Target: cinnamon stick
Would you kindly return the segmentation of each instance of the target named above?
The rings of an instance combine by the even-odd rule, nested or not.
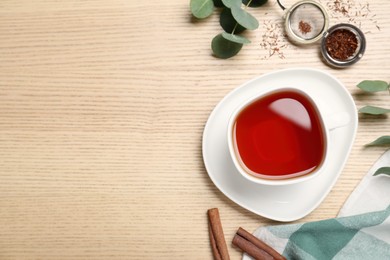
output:
[[[218,208],[213,208],[208,210],[209,228],[209,232],[211,244],[212,249],[214,258],[216,260],[230,260],[230,258],[227,247],[223,231]]]
[[[218,250],[217,244],[216,243],[215,238],[212,231],[211,225],[209,223],[209,233],[211,246],[214,258],[214,260],[222,260],[222,258]]]
[[[233,239],[233,241],[232,243],[238,247],[243,251],[257,260],[274,260],[274,258],[265,251],[255,246],[244,238],[236,234]]]
[[[285,260],[287,259],[278,253],[278,252],[268,245],[242,228],[240,227],[237,232],[234,238],[232,243],[238,247],[242,250],[256,259],[270,259],[281,260]]]

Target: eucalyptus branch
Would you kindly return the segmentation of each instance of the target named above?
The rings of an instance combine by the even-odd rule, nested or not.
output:
[[[231,34],[235,34],[234,33],[237,28],[239,24],[238,25],[237,21],[231,33]]]
[[[191,11],[195,17],[202,19],[212,14],[214,7],[224,6],[220,16],[220,23],[224,31],[213,38],[211,45],[214,55],[220,58],[230,58],[237,54],[241,49],[244,44],[250,43],[250,40],[245,37],[238,34],[246,29],[250,30],[254,30],[259,27],[259,23],[257,19],[247,11],[248,7],[258,7],[266,3],[268,0],[190,0]],[[244,8],[241,7],[244,3]]]
[[[365,80],[356,85],[358,86],[357,87],[366,92],[372,93],[386,91],[390,91],[390,85],[388,82],[380,80]],[[383,115],[387,113],[390,113],[390,109],[376,106],[371,106],[367,105],[359,109],[359,113],[374,115]],[[375,140],[365,145],[368,146],[390,146],[390,136],[388,135],[384,135],[386,136],[381,136]]]
[[[237,21],[231,33],[231,34],[235,34],[234,33],[239,24],[238,23]],[[246,10],[249,5],[250,7],[250,3],[251,4],[253,0],[249,0],[247,4],[245,5],[244,10]]]
[[[365,80],[356,85],[358,86],[357,87],[366,92],[375,93],[373,92],[389,91],[390,94],[390,85],[388,82],[380,80]],[[359,109],[359,113],[374,115],[382,115],[388,113],[390,113],[390,109],[374,106],[369,106],[369,105],[363,107]]]
[[[365,80],[356,85],[357,87],[366,92],[371,92],[371,93],[375,92],[388,91],[390,95],[390,85],[388,82],[380,80]],[[390,113],[390,109],[373,106],[365,106],[359,109],[359,113],[374,115],[382,115],[388,113]],[[368,147],[371,146],[390,146],[390,135],[384,135],[371,142],[365,145]],[[383,175],[390,176],[390,167],[381,167],[375,171],[374,176],[379,175]]]

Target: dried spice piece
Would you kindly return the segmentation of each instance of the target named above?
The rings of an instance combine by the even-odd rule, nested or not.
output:
[[[330,34],[326,39],[326,49],[329,55],[333,58],[337,60],[344,61],[354,55],[356,50],[358,46],[358,40],[355,34],[349,30],[343,29],[337,29]]]
[[[230,260],[230,258],[225,239],[221,222],[218,208],[212,208],[207,211],[209,223],[209,231],[210,241],[214,258],[216,260]]]
[[[264,30],[261,36],[260,48],[268,52],[267,54],[259,58],[265,60],[269,59],[273,57],[278,57],[281,59],[285,59],[284,51],[287,49],[294,48],[294,46],[289,43],[283,29],[281,18],[276,20],[270,19],[264,19],[262,28],[260,29]]]
[[[278,253],[277,251],[244,229],[240,227],[237,231],[233,239],[232,243],[239,248],[251,256],[256,259],[260,259],[267,260],[267,259],[274,260],[286,260],[286,258]]]
[[[310,30],[312,29],[310,24],[306,22],[302,21],[300,21],[299,24],[299,29],[302,34],[306,34],[312,31]]]
[[[344,23],[350,23],[355,25],[360,28],[365,30],[365,33],[371,33],[373,29],[381,30],[377,20],[376,15],[371,12],[370,5],[369,1],[345,0],[320,0],[320,2],[324,2],[328,10],[330,17]]]

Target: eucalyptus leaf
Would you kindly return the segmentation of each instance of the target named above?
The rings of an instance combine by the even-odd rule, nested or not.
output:
[[[390,176],[390,167],[380,167],[382,168],[377,169],[373,175],[374,176],[382,174]]]
[[[213,38],[211,45],[213,52],[217,57],[225,59],[235,56],[241,49],[243,45],[244,44],[237,43],[226,39],[221,35],[223,34],[219,34]]]
[[[223,38],[225,38],[225,39],[233,42],[242,44],[246,44],[250,43],[250,40],[242,36],[228,33],[224,32],[222,34]]]
[[[361,113],[373,115],[382,115],[388,113],[390,113],[390,109],[383,108],[374,106],[365,106],[359,109],[360,114]]]
[[[390,136],[382,136],[378,138],[374,141],[366,145],[367,146],[377,146],[390,145]]]
[[[261,6],[267,2],[267,0],[242,0],[242,3],[247,6],[252,7],[257,7]],[[249,2],[249,6],[248,4]]]
[[[238,34],[246,30],[246,29],[237,23],[232,14],[230,8],[224,8],[221,13],[220,18],[220,24],[223,29],[228,33],[232,33],[234,29],[234,34]]]
[[[224,5],[222,1],[223,0],[213,0],[215,8],[216,7],[224,7]]]
[[[389,85],[387,82],[379,80],[365,80],[361,82],[356,86],[363,90],[369,92],[375,92],[384,91],[389,89]]]
[[[237,7],[233,7],[232,9],[231,7],[232,14],[234,18],[239,24],[245,28],[250,30],[254,30],[258,28],[259,24],[256,18],[246,11],[242,9]]]
[[[214,5],[213,0],[191,0],[190,3],[190,9],[193,15],[197,18],[202,19],[207,17],[211,15],[213,11],[214,7]]]
[[[241,0],[222,0],[223,4],[227,7],[229,8],[236,7],[240,7],[241,5]]]

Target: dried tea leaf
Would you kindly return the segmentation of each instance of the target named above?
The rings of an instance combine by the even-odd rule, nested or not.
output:
[[[231,10],[234,18],[239,24],[245,28],[250,30],[254,30],[258,28],[259,26],[259,24],[256,18],[246,11],[238,7],[232,7]]]
[[[383,108],[374,106],[365,106],[359,109],[359,111],[360,113],[374,115],[382,115],[388,113],[390,113],[390,109]]]
[[[378,169],[377,169],[373,175],[374,176],[380,175],[381,174],[385,175],[390,176],[390,167],[382,167]]]
[[[230,8],[224,8],[221,13],[220,18],[220,24],[223,29],[228,33],[232,33],[234,29],[234,34],[238,34],[246,30],[246,29],[237,23],[232,14]]]
[[[366,145],[367,146],[377,146],[390,145],[390,136],[382,136],[378,138],[374,141]]]
[[[211,15],[213,11],[214,7],[214,5],[213,0],[191,0],[190,3],[190,9],[193,15],[197,18],[202,19],[207,17]]]
[[[361,82],[356,86],[363,90],[369,92],[375,92],[384,91],[389,89],[389,85],[387,82],[379,80],[365,80]]]
[[[242,44],[246,44],[251,43],[249,42],[251,41],[246,38],[242,36],[228,33],[224,32],[222,34],[223,38],[225,38],[227,40],[237,43]]]
[[[225,59],[235,56],[241,49],[243,45],[243,44],[238,43],[228,40],[223,37],[221,33],[214,37],[212,41],[211,45],[213,52],[217,57]]]

